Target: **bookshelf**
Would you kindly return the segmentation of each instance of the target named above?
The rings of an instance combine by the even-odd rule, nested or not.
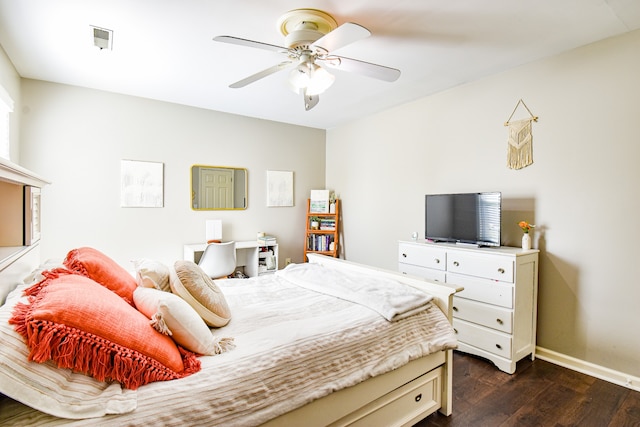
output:
[[[335,199],[335,212],[329,213],[320,213],[310,212],[310,198],[307,201],[306,225],[304,254],[304,261],[307,262],[307,253],[318,253],[334,257],[338,257],[339,251],[339,233],[340,211],[341,204],[339,199]],[[317,227],[311,225],[313,221],[317,222]]]

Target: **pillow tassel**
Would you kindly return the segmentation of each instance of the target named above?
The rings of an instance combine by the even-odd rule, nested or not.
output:
[[[21,302],[18,302],[14,307],[12,314],[12,316],[9,320],[9,324],[14,325],[14,330],[24,337],[26,337],[28,332],[28,324],[25,320],[29,312],[29,305]]]
[[[184,372],[185,376],[195,373],[199,371],[201,367],[201,363],[195,354],[185,349],[178,345],[178,350],[179,350],[181,355],[182,355],[184,367]]]
[[[220,354],[233,349],[235,346],[234,338],[230,337],[226,337],[222,338],[214,336],[215,344],[215,354]]]
[[[33,296],[38,295],[43,288],[52,280],[56,279],[62,275],[70,274],[74,274],[73,272],[63,267],[60,267],[49,270],[45,270],[40,273],[44,278],[37,283],[24,290],[23,294],[26,296]]]
[[[163,317],[161,312],[156,312],[152,317],[150,321],[151,326],[157,331],[165,335],[172,336],[172,332],[167,325]]]
[[[29,360],[41,363],[51,358],[52,352],[51,348],[57,348],[60,343],[55,341],[55,331],[48,325],[39,324],[33,325],[33,324],[28,327],[28,345],[30,348]]]

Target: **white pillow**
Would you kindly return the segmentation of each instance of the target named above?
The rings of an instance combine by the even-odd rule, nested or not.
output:
[[[158,289],[167,292],[171,292],[169,281],[170,274],[167,266],[160,262],[148,259],[141,258],[139,259],[132,260],[136,273],[136,278],[138,286]]]
[[[20,301],[27,303],[27,297],[21,296],[27,285],[21,285],[8,296],[5,304],[0,307],[0,393],[12,398],[42,412],[62,418],[79,419],[99,417],[109,414],[123,414],[134,410],[137,405],[137,391],[122,388],[119,382],[108,382],[99,381],[92,377],[66,369],[58,368],[53,362],[39,363],[28,361],[30,351],[24,340],[24,337],[14,330],[14,326],[8,323],[15,305]]]
[[[231,312],[223,293],[214,282],[198,265],[191,261],[185,260],[179,260],[174,263],[174,267],[170,269],[170,283],[171,289],[174,294],[178,295],[191,305],[202,318],[207,325],[214,327],[223,327],[231,320]]]
[[[138,287],[134,292],[133,297],[136,308],[146,316],[150,318],[151,325],[159,332],[171,336],[177,344],[194,353],[205,355],[212,355],[219,354],[233,347],[233,338],[216,338],[200,316],[188,303],[178,296],[171,293],[163,292],[156,289]]]

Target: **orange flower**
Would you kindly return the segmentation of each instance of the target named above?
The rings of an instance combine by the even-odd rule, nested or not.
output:
[[[535,227],[536,226],[528,223],[529,222],[524,221],[520,221],[518,224],[518,226],[522,229],[524,233],[528,233],[530,229]]]

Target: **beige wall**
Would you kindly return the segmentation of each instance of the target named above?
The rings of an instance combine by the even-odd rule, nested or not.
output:
[[[640,309],[640,228],[636,223],[640,205],[640,194],[637,187],[640,182],[638,123],[640,112],[640,31],[611,39],[440,93],[327,132],[327,185],[342,195],[345,253],[348,259],[391,269],[397,268],[397,240],[410,238],[412,231],[424,232],[424,195],[429,192],[502,191],[504,199],[503,243],[517,246],[521,234],[515,222],[525,219],[537,225],[535,246],[541,249],[538,327],[538,346],[640,377]],[[506,121],[520,97],[540,119],[533,127],[535,164],[518,171],[506,169]],[[515,118],[526,117],[526,111],[521,108]]]
[[[24,79],[22,83],[22,165],[52,181],[43,191],[42,254],[45,259],[63,257],[70,248],[87,245],[97,247],[125,266],[130,266],[129,260],[139,257],[150,257],[169,263],[182,258],[182,244],[205,241],[205,220],[222,219],[224,240],[256,240],[256,232],[263,231],[278,237],[281,267],[286,257],[302,262],[306,201],[310,188],[322,188],[325,180],[325,131],[294,126],[88,89]],[[190,207],[190,168],[193,163],[248,168],[249,208],[243,211],[193,211]],[[120,163],[121,159],[164,162],[164,208],[120,208]],[[294,171],[294,207],[266,207],[266,170]]]

